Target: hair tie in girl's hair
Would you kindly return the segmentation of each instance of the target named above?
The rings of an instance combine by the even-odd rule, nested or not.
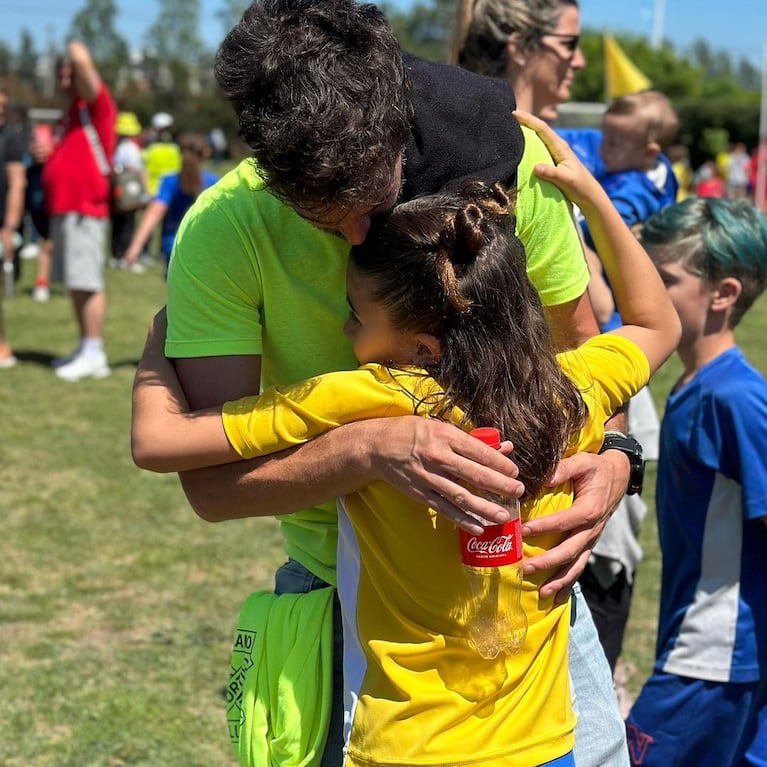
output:
[[[513,205],[513,194],[510,194],[502,184],[496,182],[490,185],[478,181],[470,183],[463,192],[468,196],[487,213],[491,214],[495,222],[498,223],[498,217],[506,216],[511,214]]]
[[[509,215],[512,211],[513,202],[512,198],[504,187],[499,183],[495,183],[489,188],[493,199],[497,206],[497,213],[501,215]]]
[[[461,293],[459,281],[468,266],[474,263],[478,254],[488,241],[482,230],[485,216],[479,205],[470,202],[445,221],[439,239],[436,255],[436,267],[445,297],[445,305],[462,314],[469,310],[471,301]]]

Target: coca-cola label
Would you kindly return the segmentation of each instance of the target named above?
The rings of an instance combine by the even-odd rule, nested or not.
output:
[[[508,565],[520,561],[522,557],[522,540],[520,519],[516,518],[505,523],[486,527],[481,535],[473,535],[459,528],[460,553],[463,564],[478,567],[495,567]]]

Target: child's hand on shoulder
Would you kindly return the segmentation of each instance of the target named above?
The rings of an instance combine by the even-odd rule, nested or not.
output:
[[[513,114],[520,124],[527,126],[536,132],[548,149],[554,163],[553,165],[538,163],[533,170],[534,174],[540,178],[553,183],[573,202],[578,205],[581,209],[591,207],[607,200],[606,195],[600,185],[578,159],[569,146],[546,122],[522,110],[515,110]]]

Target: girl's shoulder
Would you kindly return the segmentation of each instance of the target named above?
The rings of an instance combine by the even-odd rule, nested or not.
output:
[[[598,400],[605,409],[615,409],[636,394],[649,380],[650,372],[647,358],[640,348],[627,338],[610,333],[605,333],[590,338],[576,349],[557,354],[558,362],[563,371],[576,385],[583,395]]]

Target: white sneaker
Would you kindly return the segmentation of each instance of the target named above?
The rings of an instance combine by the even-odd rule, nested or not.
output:
[[[36,258],[39,254],[39,246],[35,243],[26,243],[21,249],[19,253],[20,258],[25,260],[30,259]]]
[[[120,269],[136,274],[142,274],[146,272],[146,267],[142,264],[138,262],[128,263],[124,261],[120,261]]]
[[[50,291],[48,285],[36,285],[33,290],[32,297],[34,301],[41,302],[47,302],[50,298]]]
[[[0,369],[8,369],[15,366],[18,360],[13,354],[9,354],[4,357],[0,358]]]
[[[111,371],[107,364],[106,355],[102,352],[86,354],[82,353],[77,355],[68,363],[58,367],[55,370],[55,375],[62,380],[71,381],[76,381],[88,377],[99,379],[104,378],[110,375]]]

